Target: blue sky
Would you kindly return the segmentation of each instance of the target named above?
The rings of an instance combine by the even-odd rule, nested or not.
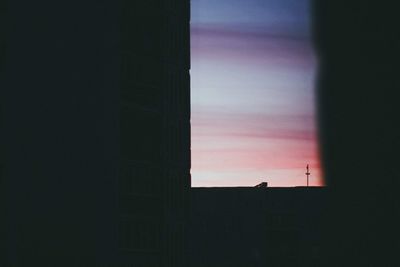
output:
[[[310,35],[310,31],[309,1],[301,0],[211,0],[191,0],[191,21],[192,25],[209,24],[222,25],[225,27],[233,28],[238,27],[262,29],[272,31],[281,34],[290,34],[306,36]]]

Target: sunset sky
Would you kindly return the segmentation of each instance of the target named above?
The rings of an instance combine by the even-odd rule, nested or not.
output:
[[[305,167],[309,163],[311,172],[310,185],[322,185],[323,181],[319,162],[316,132],[316,124],[314,83],[316,67],[316,61],[310,39],[309,1],[303,0],[191,0],[191,99],[192,111],[191,115],[192,131],[192,186],[253,186],[266,180],[270,186],[297,186],[306,184]]]

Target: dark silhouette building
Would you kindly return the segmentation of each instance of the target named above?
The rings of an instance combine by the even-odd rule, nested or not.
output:
[[[190,66],[189,29],[190,10],[189,1],[156,0],[136,1],[74,1],[60,2],[40,1],[1,1],[1,131],[1,199],[0,266],[132,266],[143,267],[184,266],[183,258],[186,200],[190,182],[190,93],[189,70]]]
[[[122,1],[120,22],[121,32],[121,59],[120,128],[120,142],[121,168],[119,184],[119,248],[127,253],[127,257],[134,259],[139,255],[146,258],[146,266],[160,266],[160,261],[165,264],[161,266],[182,266],[183,255],[184,207],[186,200],[186,192],[190,186],[190,79],[189,75],[190,55],[189,40],[190,36],[189,19],[190,10],[189,1]]]
[[[191,188],[191,206],[190,219],[188,227],[188,240],[186,250],[188,266],[193,267],[214,267],[228,266],[232,267],[259,266],[320,266],[322,259],[321,249],[322,244],[321,235],[326,206],[327,195],[326,188],[316,187],[270,188],[264,187],[219,187],[215,188]]]

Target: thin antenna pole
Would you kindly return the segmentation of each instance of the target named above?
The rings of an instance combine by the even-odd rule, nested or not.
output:
[[[309,185],[309,177],[310,173],[309,170],[309,166],[307,163],[306,169],[306,173],[305,173],[307,176],[307,188]]]

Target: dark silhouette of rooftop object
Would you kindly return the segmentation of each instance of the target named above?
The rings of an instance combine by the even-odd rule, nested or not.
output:
[[[311,174],[309,170],[309,166],[307,163],[306,169],[306,173],[305,174],[307,177],[307,186],[309,186],[309,175]]]
[[[266,182],[262,182],[254,187],[259,188],[267,188],[268,187],[268,183]]]

